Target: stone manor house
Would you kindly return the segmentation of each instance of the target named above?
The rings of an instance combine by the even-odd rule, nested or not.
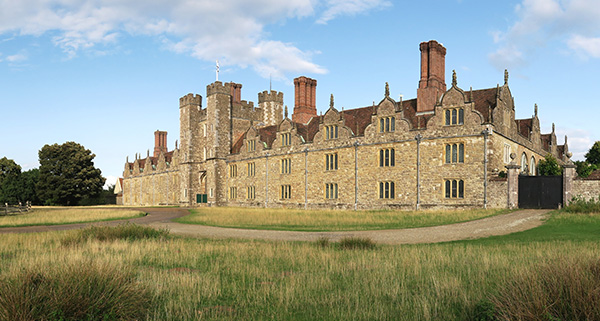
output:
[[[420,43],[421,65],[416,99],[395,101],[390,95],[387,83],[382,99],[371,106],[338,110],[334,105],[333,94],[327,112],[318,116],[316,106],[316,80],[305,77],[294,78],[295,102],[291,119],[283,102],[283,93],[271,90],[258,93],[258,106],[241,99],[241,84],[216,82],[207,85],[204,103],[201,95],[188,94],[179,99],[180,127],[179,146],[169,152],[166,132],[156,130],[154,153],[125,163],[123,175],[123,205],[240,206],[306,208],[404,208],[508,207],[506,180],[499,177],[509,163],[519,166],[520,174],[535,175],[538,162],[549,152],[562,163],[567,162],[568,143],[558,146],[553,124],[551,133],[542,134],[536,105],[530,119],[515,119],[515,107],[505,71],[503,84],[476,90],[459,88],[454,71],[449,89],[446,84],[445,69],[446,48],[434,40]]]

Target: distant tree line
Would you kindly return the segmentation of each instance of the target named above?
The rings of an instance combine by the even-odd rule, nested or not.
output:
[[[113,196],[114,186],[107,190],[102,190],[106,179],[101,176],[101,171],[94,166],[93,160],[95,155],[83,146],[74,142],[67,142],[63,144],[44,145],[38,152],[40,167],[23,172],[21,166],[11,159],[4,157],[0,159],[0,205],[6,203],[11,204],[24,203],[28,201],[35,205],[89,205],[106,204],[108,199]]]
[[[600,170],[600,141],[596,141],[584,156],[586,160],[582,161],[575,161],[577,175],[581,177],[587,177],[595,170]],[[558,162],[551,154],[547,154],[545,158],[539,161],[538,168],[538,172],[540,176],[555,175],[562,175],[562,167],[558,163]]]

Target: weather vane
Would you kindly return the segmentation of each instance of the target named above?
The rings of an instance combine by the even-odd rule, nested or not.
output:
[[[218,77],[219,75],[219,63],[217,59],[216,61],[216,81],[220,80],[219,79]]]

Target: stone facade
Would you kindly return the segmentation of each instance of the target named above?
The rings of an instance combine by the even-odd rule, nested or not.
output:
[[[332,94],[329,109],[322,115],[316,115],[316,80],[305,77],[295,78],[295,105],[291,119],[283,102],[283,93],[273,91],[258,93],[258,107],[240,99],[242,84],[215,82],[207,86],[205,108],[199,95],[188,94],[180,99],[180,145],[170,152],[166,149],[166,132],[155,132],[155,155],[125,163],[123,201],[125,205],[177,204],[184,206],[223,205],[303,208],[352,208],[357,209],[390,208],[408,209],[482,207],[509,207],[507,180],[497,179],[511,161],[509,154],[515,154],[519,173],[534,175],[537,164],[546,154],[551,153],[562,163],[568,149],[566,144],[557,146],[555,133],[541,134],[536,105],[532,118],[516,120],[514,101],[508,85],[508,73],[504,73],[504,85],[485,89],[465,91],[458,86],[457,77],[453,72],[451,87],[446,90],[445,75],[445,47],[433,40],[421,44],[421,76],[415,99],[397,101],[391,98],[387,84],[382,99],[372,106],[343,110],[335,108]]]

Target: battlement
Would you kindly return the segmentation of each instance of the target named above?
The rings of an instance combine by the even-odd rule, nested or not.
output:
[[[215,81],[214,83],[207,85],[207,96],[210,96],[216,94],[222,94],[231,95],[231,83],[223,83],[219,81]]]
[[[266,91],[260,92],[258,94],[258,104],[260,104],[264,102],[272,102],[270,101],[278,102],[282,104],[283,104],[283,93],[272,90],[270,92],[265,90]]]
[[[201,96],[197,94],[195,95],[191,93],[188,93],[188,94],[180,98],[180,108],[189,105],[201,106],[202,102],[202,96]]]
[[[245,100],[241,100],[236,104],[235,105],[241,106],[242,109],[254,109],[254,102],[250,101],[249,102]]]

